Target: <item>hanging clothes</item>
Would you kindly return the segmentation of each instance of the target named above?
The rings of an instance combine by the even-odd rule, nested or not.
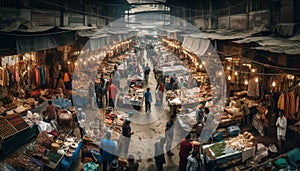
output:
[[[42,85],[46,84],[45,75],[44,69],[42,65],[41,67],[40,65],[39,70],[41,78],[41,84],[44,84]]]
[[[284,110],[285,98],[285,96],[283,92],[279,97],[278,104],[277,102],[277,107],[282,110]]]
[[[45,82],[47,84],[49,84],[50,78],[49,71],[49,67],[45,65],[44,68]]]
[[[284,114],[286,118],[289,118],[289,93],[285,93],[285,99],[284,110]]]
[[[65,83],[68,82],[72,81],[71,80],[69,75],[67,71],[66,73],[65,71],[63,79]]]
[[[250,97],[258,97],[259,95],[259,83],[255,82],[255,78],[253,78],[249,80],[248,85],[247,95]]]
[[[294,120],[294,114],[296,113],[295,110],[295,95],[294,91],[290,91],[292,92],[289,92],[289,115],[291,120],[293,118]]]
[[[39,69],[37,66],[34,70],[35,76],[35,81],[37,85],[40,85],[41,83],[41,79]]]

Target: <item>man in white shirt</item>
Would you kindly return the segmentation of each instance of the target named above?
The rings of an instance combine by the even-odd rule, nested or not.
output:
[[[287,120],[284,116],[283,114],[283,110],[280,110],[279,112],[279,116],[276,123],[277,130],[278,146],[280,151],[281,149],[282,140],[283,141],[285,141],[286,130],[287,124]]]

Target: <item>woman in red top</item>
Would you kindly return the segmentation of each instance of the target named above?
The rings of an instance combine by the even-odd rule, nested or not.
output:
[[[161,100],[161,104],[163,104],[163,97],[165,89],[164,83],[162,82],[161,81],[158,88],[159,92],[159,97]]]
[[[179,164],[179,170],[181,171],[185,171],[186,169],[187,164],[188,160],[187,159],[189,155],[192,150],[192,145],[190,141],[191,137],[191,135],[189,134],[187,135],[186,136],[186,137],[181,140],[180,145],[179,155],[180,159]]]
[[[117,93],[117,91],[118,91],[116,86],[111,82],[110,81],[110,86],[108,87],[109,95],[109,107],[115,108],[113,107],[115,107],[115,101]]]

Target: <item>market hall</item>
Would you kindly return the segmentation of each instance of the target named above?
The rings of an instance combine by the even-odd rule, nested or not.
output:
[[[52,28],[42,31],[50,35],[26,38],[23,34],[14,38],[17,43],[16,54],[1,57],[1,114],[1,167],[13,170],[82,170],[126,170],[132,163],[137,170],[159,170],[161,165],[166,170],[189,170],[195,159],[200,170],[219,170],[265,168],[286,168],[295,169],[298,165],[294,160],[299,152],[297,142],[299,134],[299,86],[297,80],[297,75],[293,75],[288,69],[264,64],[253,60],[220,53],[217,49],[213,36],[203,34],[191,25],[171,16],[163,16],[164,21],[179,20],[170,25],[131,27],[121,19],[95,32],[84,45],[77,40],[77,36],[86,39],[86,33],[94,29],[88,28],[77,31],[60,28]],[[141,18],[156,20],[162,16],[141,15]],[[235,42],[239,44],[254,41],[245,39]],[[162,153],[156,154],[160,143],[162,147]],[[60,41],[59,33],[68,37]],[[166,160],[161,164],[157,155]],[[109,144],[114,150],[108,150]],[[277,72],[272,74],[266,71]]]

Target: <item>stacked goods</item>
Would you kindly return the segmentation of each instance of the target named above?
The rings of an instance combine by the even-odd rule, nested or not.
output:
[[[255,138],[251,133],[245,132],[242,134],[240,134],[236,137],[230,139],[225,143],[227,143],[227,147],[228,147],[235,150],[242,150],[246,148],[254,146],[254,142]]]
[[[17,131],[4,117],[0,117],[0,136],[3,140],[4,139],[13,135],[16,133],[17,133]]]
[[[22,117],[18,114],[13,114],[11,115],[7,115],[6,118],[18,131],[20,131],[28,127],[29,126]]]
[[[36,139],[36,143],[39,145],[44,146],[49,149],[51,148],[51,144],[53,141],[53,137],[49,136],[47,132],[43,132],[39,134],[38,135]]]
[[[43,164],[26,155],[22,154],[19,154],[15,156],[10,157],[12,158],[7,159],[7,163],[12,166],[17,170],[37,171],[41,171],[43,167]]]

